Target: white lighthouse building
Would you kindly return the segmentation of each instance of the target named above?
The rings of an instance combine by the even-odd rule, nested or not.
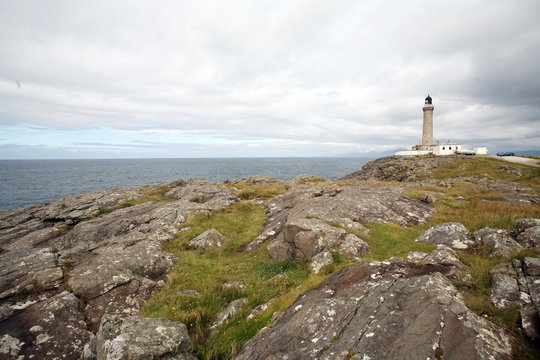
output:
[[[429,94],[425,99],[425,102],[423,108],[423,122],[422,139],[421,144],[412,146],[410,150],[397,151],[394,155],[405,156],[413,156],[433,154],[434,155],[453,155],[451,154],[483,155],[487,154],[487,148],[481,148],[465,149],[463,145],[454,143],[450,141],[446,143],[442,144],[438,140],[435,144],[433,141],[433,115],[434,107],[432,103],[432,99]]]

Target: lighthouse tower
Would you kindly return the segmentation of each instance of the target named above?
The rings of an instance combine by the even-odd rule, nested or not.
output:
[[[423,108],[423,124],[422,143],[423,150],[430,150],[433,143],[433,113],[434,107],[432,104],[432,98],[428,95],[425,100],[425,104]]]

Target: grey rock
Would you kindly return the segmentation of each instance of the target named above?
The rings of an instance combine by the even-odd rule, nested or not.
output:
[[[253,309],[247,317],[248,320],[260,315],[270,307],[276,300],[275,298],[274,298],[265,303],[258,306]]]
[[[213,209],[224,208],[229,206],[239,201],[239,199],[234,195],[235,189],[230,187],[217,185],[202,179],[192,179],[183,187],[174,189],[166,193],[165,196],[177,199],[203,204],[205,204]]]
[[[265,176],[250,176],[252,177],[248,177],[240,179],[241,180],[228,181],[229,184],[245,184],[264,185],[271,184],[280,182],[276,179],[271,177]]]
[[[439,166],[450,165],[455,163],[453,158],[449,157],[417,158],[412,158],[396,156],[390,156],[376,159],[365,164],[361,170],[354,172],[343,177],[344,180],[376,180],[397,181],[404,182],[417,181],[419,175],[425,175],[430,173]]]
[[[301,296],[272,326],[261,332],[247,342],[235,358],[239,360],[285,359],[341,359],[354,354],[352,359],[399,359],[404,357],[412,359],[442,358],[463,359],[512,359],[511,337],[500,328],[470,311],[463,303],[457,291],[450,281],[440,273],[438,268],[431,265],[411,266],[400,263],[390,263],[364,262],[336,273],[317,288]]]
[[[430,194],[427,194],[423,196],[421,200],[422,201],[428,204],[434,203],[437,199],[436,197]]]
[[[230,281],[223,284],[222,287],[225,290],[234,289],[238,290],[242,290],[246,287],[244,283],[240,281]]]
[[[87,353],[96,355],[95,360],[115,359],[124,360],[169,359],[177,359],[196,360],[191,351],[192,343],[184,323],[171,321],[164,319],[152,319],[129,316],[105,315],[102,320],[99,329],[94,340],[89,343]]]
[[[504,199],[505,201],[513,204],[529,206],[533,206],[539,204],[540,204],[540,196],[535,194],[521,193],[513,193],[511,194],[506,194],[504,195]],[[517,189],[513,190],[516,191],[521,191],[523,190]]]
[[[424,224],[434,212],[434,208],[422,202],[402,195],[403,189],[387,188],[376,189],[353,187],[340,190],[317,187],[310,188],[302,187],[278,196],[268,202],[265,208],[267,215],[267,223],[262,234],[251,243],[244,247],[244,251],[254,250],[267,240],[278,238],[289,223],[295,222],[302,218],[326,222],[336,223],[342,226],[366,232],[369,230],[362,223],[394,223],[402,225]]]
[[[524,263],[526,271],[527,274],[533,276],[539,276],[540,274],[540,258],[526,257],[524,259]]]
[[[492,249],[490,256],[503,256],[508,257],[517,252],[522,251],[522,246],[514,240],[509,232],[505,230],[499,230],[485,227],[473,233],[474,241],[479,245],[486,246]]]
[[[518,219],[516,222],[516,228],[519,233],[523,232],[529,228],[533,227],[540,226],[540,219],[537,219],[527,218],[525,219]]]
[[[23,249],[11,251],[0,255],[0,299],[16,295],[52,289],[58,287],[62,282],[63,278],[63,274],[58,264],[58,255],[48,248],[36,249]]]
[[[518,235],[517,240],[519,243],[526,247],[531,248],[540,248],[540,226],[534,226],[526,229]]]
[[[422,252],[409,252],[406,259],[409,262],[416,263],[420,263],[424,261],[424,260],[428,255],[428,253]]]
[[[501,165],[500,168],[502,170],[509,173],[520,177],[522,176],[522,172],[519,169],[505,165]]]
[[[204,232],[190,241],[189,246],[196,249],[207,249],[211,247],[221,247],[225,240],[225,237],[215,229],[211,229]]]
[[[327,180],[325,179],[317,176],[306,174],[299,174],[292,179],[291,182],[297,184],[307,183],[314,182],[319,182],[322,180]]]
[[[437,249],[434,250],[422,260],[424,263],[431,264],[457,267],[459,269],[464,269],[465,265],[462,263],[457,254],[454,250],[445,245],[437,245]]]
[[[210,332],[215,332],[242,309],[247,302],[248,298],[242,298],[233,301],[226,306],[217,316],[209,328]]]
[[[490,276],[492,284],[492,290],[491,301],[497,308],[503,308],[517,306],[520,304],[520,292],[518,280],[515,279],[519,276],[518,275],[512,265],[504,263],[496,265],[490,272]]]
[[[418,237],[415,241],[418,242],[427,243],[437,245],[445,245],[457,249],[465,249],[474,243],[470,239],[469,231],[460,223],[451,222],[434,226],[430,228]]]
[[[288,221],[283,230],[283,237],[276,240],[269,244],[268,250],[271,257],[277,260],[286,260],[307,258],[311,258],[315,255],[325,250],[333,250],[342,252],[346,256],[356,257],[370,250],[368,244],[354,235],[348,233],[342,229],[334,227],[321,220],[299,217]]]
[[[316,274],[320,272],[321,269],[325,266],[333,263],[333,258],[331,253],[327,250],[325,250],[314,256],[313,257],[310,262],[308,266],[309,271]]]

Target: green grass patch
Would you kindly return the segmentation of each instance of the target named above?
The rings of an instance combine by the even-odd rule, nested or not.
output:
[[[278,183],[264,184],[233,184],[233,186],[239,189],[238,193],[235,195],[244,200],[257,199],[267,200],[284,193],[288,190],[288,186],[284,183],[276,182]]]
[[[149,317],[163,317],[185,323],[194,341],[197,354],[201,359],[228,359],[250,338],[256,334],[262,327],[266,326],[274,311],[284,310],[302,293],[319,284],[326,277],[322,275],[309,275],[306,261],[275,261],[269,258],[265,246],[250,252],[237,252],[238,248],[254,239],[263,230],[264,220],[264,212],[262,206],[244,202],[235,205],[219,213],[190,218],[185,225],[186,229],[178,233],[174,241],[162,244],[164,249],[178,256],[178,260],[164,288],[147,303],[142,310],[142,315]],[[213,335],[208,332],[208,328],[217,314],[230,302],[246,296],[248,302],[244,309]],[[208,250],[191,250],[186,247],[190,239],[211,228],[214,228],[227,238],[222,247]],[[252,308],[277,298],[269,309],[261,315],[249,320],[245,319]],[[240,281],[246,285],[244,289],[223,289],[223,283],[231,281]],[[196,297],[181,296],[179,292],[183,290],[197,290],[200,295]],[[269,281],[277,274],[285,274],[280,278]]]
[[[422,233],[423,229],[417,226],[409,227],[405,227],[394,224],[379,224],[377,225],[366,225],[370,230],[368,234],[358,234],[358,236],[365,240],[370,246],[370,252],[365,255],[365,257],[372,258],[376,260],[384,260],[393,256],[402,257],[406,257],[410,251],[430,252],[437,247],[429,244],[417,243],[414,240]]]

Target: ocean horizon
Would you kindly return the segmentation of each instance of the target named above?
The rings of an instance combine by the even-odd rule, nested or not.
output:
[[[0,160],[0,210],[11,209],[99,190],[123,186],[141,186],[179,178],[187,180],[193,178],[203,178],[216,183],[257,175],[268,176],[281,180],[288,181],[300,174],[307,174],[329,178],[337,178],[359,169],[373,157],[266,157],[264,158],[183,158],[99,159],[78,159]]]

